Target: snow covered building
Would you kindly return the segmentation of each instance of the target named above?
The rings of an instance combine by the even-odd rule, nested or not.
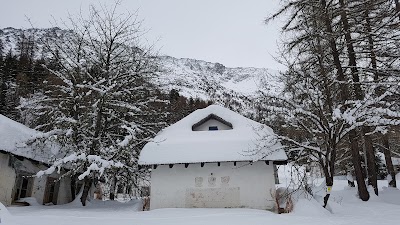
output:
[[[287,157],[281,145],[274,136],[273,130],[269,127],[251,120],[221,106],[211,105],[204,109],[197,110],[176,123],[164,129],[150,142],[145,145],[141,152],[139,159],[139,165],[152,165],[151,178],[150,209],[165,208],[233,208],[240,207],[273,210],[275,205],[274,195],[275,191],[275,177],[274,164],[286,164]]]
[[[55,173],[50,175],[45,175],[39,178],[34,176],[38,171],[48,169],[47,165],[60,148],[56,145],[47,142],[28,145],[25,143],[42,133],[29,128],[0,114],[0,202],[6,205],[11,205],[21,198],[30,197],[35,197],[39,204],[44,204],[48,203],[59,204],[63,204],[71,201],[70,181],[66,178],[61,179],[60,181],[56,182],[60,175]]]
[[[396,157],[392,157],[392,163],[395,169],[396,174],[397,173],[400,173],[400,158]]]

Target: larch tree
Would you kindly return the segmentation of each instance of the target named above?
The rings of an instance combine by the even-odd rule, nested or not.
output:
[[[6,103],[5,96],[6,90],[7,88],[6,83],[6,79],[4,71],[4,45],[2,40],[0,38],[0,114],[5,114]]]
[[[284,45],[284,58],[289,70],[285,74],[287,96],[265,96],[273,99],[277,106],[267,107],[285,117],[286,124],[289,128],[301,130],[303,136],[295,138],[289,136],[279,137],[284,141],[288,142],[291,148],[298,151],[297,155],[319,161],[324,172],[327,186],[332,184],[336,157],[340,145],[348,145],[351,153],[360,198],[365,201],[370,198],[366,186],[360,153],[364,147],[367,156],[369,180],[377,193],[375,161],[375,151],[371,134],[386,130],[384,128],[399,124],[399,115],[391,99],[398,91],[398,80],[394,74],[390,73],[391,84],[388,84],[387,79],[372,81],[374,76],[379,70],[394,71],[380,63],[375,69],[372,62],[374,58],[370,41],[372,33],[376,44],[372,45],[373,49],[377,49],[382,43],[391,39],[396,31],[388,33],[388,20],[396,14],[386,10],[382,4],[376,4],[365,6],[366,2],[337,0],[338,1],[294,1],[284,1],[283,7],[275,14],[268,18],[266,22],[284,14],[288,16],[287,22],[282,28],[286,38]],[[329,196],[328,191],[323,201],[325,207]],[[368,32],[368,25],[375,31]],[[395,61],[399,58],[393,57],[391,61]],[[369,23],[373,18],[374,24]],[[382,91],[378,92],[378,86]],[[383,60],[379,62],[390,62]]]

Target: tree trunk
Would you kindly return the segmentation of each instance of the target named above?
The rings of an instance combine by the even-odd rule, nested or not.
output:
[[[82,205],[85,206],[86,206],[86,201],[89,194],[90,189],[92,185],[93,181],[91,178],[85,177],[84,182],[84,186],[82,195],[80,200],[81,200]]]
[[[367,2],[364,15],[365,19],[365,25],[366,33],[368,37],[368,43],[369,57],[371,61],[371,65],[374,71],[374,82],[379,82],[380,75],[377,64],[377,60],[375,50],[375,44],[374,39],[372,35],[372,30],[369,7],[372,3],[371,1]],[[377,174],[376,167],[375,152],[372,141],[370,136],[365,136],[365,144],[367,156],[368,180],[369,184],[373,186],[375,194],[378,195]],[[363,129],[364,135],[372,130],[365,126]],[[382,90],[379,86],[378,89],[374,92],[378,95],[382,94]]]
[[[358,190],[358,192],[360,199],[364,201],[368,201],[370,196],[366,186],[365,181],[364,175],[362,171],[361,162],[361,158],[359,152],[359,147],[358,147],[356,131],[354,130],[353,130],[349,132],[349,136],[351,149],[352,159],[355,172]]]
[[[354,83],[353,88],[357,99],[360,100],[363,98],[363,92],[361,88],[358,70],[357,67],[357,61],[352,39],[351,34],[350,27],[347,16],[346,9],[347,8],[344,2],[344,0],[339,0],[341,10],[340,17],[345,33],[345,37],[347,52],[349,63],[349,65],[351,72],[353,83]]]
[[[110,200],[115,200],[115,194],[116,184],[117,180],[115,176],[112,178],[112,181],[110,187]]]
[[[396,9],[396,12],[399,13],[400,11],[400,5],[399,0],[394,0]],[[399,15],[399,21],[400,19],[400,13]]]
[[[369,128],[363,126],[363,130],[364,142],[366,150],[366,155],[367,161],[366,163],[368,171],[368,184],[372,186],[376,195],[378,195],[378,191],[377,176],[376,168],[375,151],[372,144],[371,137],[367,135],[364,133],[369,132]]]
[[[75,176],[71,176],[70,179],[70,184],[71,192],[72,200],[74,200],[76,196],[76,181]]]
[[[360,155],[359,154],[359,147],[357,141],[357,137],[356,132],[357,131],[353,130],[349,132],[349,137],[350,145],[355,172],[357,183],[359,195],[363,201],[367,201],[369,198],[369,194],[366,185],[364,181],[364,176],[362,172]],[[337,48],[335,39],[332,37],[330,37],[329,40],[330,49],[332,54],[335,66],[337,70],[337,80],[342,82],[346,81],[343,69],[340,60],[339,52]],[[342,101],[350,100],[349,98],[350,96],[348,88],[346,84],[341,85],[341,91],[340,96]],[[324,21],[326,29],[329,34],[333,34],[333,32],[330,17],[329,19],[327,10],[324,15]],[[326,0],[321,0],[321,6],[326,9]]]
[[[331,155],[332,158],[328,158],[330,154],[326,154],[324,159],[320,153],[319,155],[319,161],[324,173],[325,178],[326,190],[326,194],[324,198],[323,207],[326,208],[330,195],[331,188],[333,185],[333,177],[335,164],[336,152],[336,145],[331,145],[331,142],[327,147],[327,152],[333,153]]]
[[[384,135],[382,139],[384,148],[383,147],[383,151],[385,158],[386,165],[388,173],[391,177],[391,179],[389,182],[389,187],[397,187],[396,180],[395,175],[396,177],[396,174],[393,166],[390,149],[389,142],[387,134],[385,135]]]
[[[326,186],[328,190],[328,187],[332,187],[333,185],[333,178],[334,177],[330,176],[325,178],[326,180]],[[325,196],[324,199],[324,203],[323,207],[326,208],[330,195],[330,190],[329,192],[327,191]]]
[[[347,14],[346,9],[347,7],[344,0],[339,0],[341,10],[340,17],[345,33],[345,38],[350,68],[353,82],[355,86],[353,86],[356,99],[361,100],[363,97],[363,92],[361,88],[359,76],[357,66],[356,55],[354,50],[353,41],[351,35],[350,26],[348,22]],[[355,129],[352,133],[352,135],[349,134],[350,141],[352,146],[352,151],[353,161],[355,169],[359,191],[360,198],[365,201],[369,200],[369,195],[363,177],[361,167],[361,161],[359,155],[359,151],[354,149],[359,149],[357,141],[356,143],[357,137]],[[365,142],[365,144],[367,155],[373,154],[373,149],[372,142],[369,140]],[[375,175],[375,176],[371,175],[371,183],[376,184],[376,174],[375,167],[369,169],[375,171],[371,173]],[[365,136],[365,132],[367,128],[363,127],[361,134],[365,140],[369,139]],[[375,164],[375,159],[371,160],[373,161],[368,160],[371,164]],[[377,190],[377,184],[376,186],[376,192]]]

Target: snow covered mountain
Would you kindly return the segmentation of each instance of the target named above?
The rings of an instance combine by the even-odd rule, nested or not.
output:
[[[244,67],[232,68],[226,67],[219,63],[213,63],[200,60],[184,58],[180,59],[169,56],[161,56],[161,62],[163,70],[158,76],[153,79],[155,84],[159,84],[161,89],[167,91],[173,89],[178,90],[181,95],[188,97],[199,98],[205,100],[210,100],[230,108],[239,112],[251,113],[254,108],[253,103],[258,94],[259,89],[266,89],[278,93],[282,90],[283,84],[277,79],[278,71],[262,68],[242,68]]]
[[[34,43],[35,58],[40,58],[42,55],[42,45],[40,39],[44,36],[49,37],[62,36],[70,32],[56,27],[52,28],[40,29],[33,28],[29,29],[19,29],[8,27],[9,28],[0,29],[0,40],[3,47],[3,54],[7,54],[11,50],[13,54],[17,54],[20,50],[18,46],[18,41],[24,39],[24,43],[29,42]]]
[[[164,91],[168,92],[173,89],[178,90],[180,94],[186,97],[199,98],[203,100],[210,100],[229,107],[237,111],[251,111],[253,99],[257,97],[257,92],[260,88],[279,93],[284,85],[277,79],[278,71],[262,68],[246,68],[242,67],[232,68],[226,67],[219,63],[213,63],[195,59],[182,58],[180,59],[169,56],[160,56],[161,72],[156,75],[153,79],[153,83],[160,87]],[[11,50],[14,52],[18,52],[17,43],[23,32],[27,36],[33,36],[33,40],[37,46],[35,53],[36,57],[42,57],[39,38],[44,35],[51,36],[57,35],[61,37],[69,31],[57,28],[41,29],[32,29],[24,30],[12,28],[0,29],[0,39],[4,45],[3,55]]]
[[[224,93],[238,95],[246,97],[253,97],[260,88],[268,88],[272,91],[279,91],[281,88],[281,84],[276,77],[278,72],[269,69],[261,68],[242,68],[244,67],[232,68],[226,67],[219,63],[213,63],[195,59],[180,58],[180,59],[169,56],[161,56],[161,62],[163,70],[155,80],[156,82],[169,89],[173,88],[179,91],[182,95],[190,97],[198,97],[202,99],[214,99]]]

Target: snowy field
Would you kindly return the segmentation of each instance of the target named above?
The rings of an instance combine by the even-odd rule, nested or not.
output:
[[[386,188],[388,181],[379,181],[380,189],[380,197],[372,196],[369,202],[363,202],[356,197],[356,189],[347,187],[347,180],[335,180],[330,203],[332,213],[322,208],[316,201],[305,198],[299,199],[295,206],[293,213],[279,215],[268,211],[245,209],[162,209],[144,212],[137,210],[142,206],[137,200],[124,203],[113,201],[94,201],[85,208],[74,202],[66,205],[50,206],[37,205],[25,207],[15,207],[1,208],[1,225],[71,225],[84,224],[107,225],[112,224],[125,225],[139,225],[143,224],[154,225],[182,224],[189,225],[200,225],[225,224],[234,225],[238,224],[264,225],[268,224],[291,225],[298,225],[305,224],[310,225],[333,224],[370,225],[400,224],[400,189]],[[396,180],[400,185],[400,179]]]

